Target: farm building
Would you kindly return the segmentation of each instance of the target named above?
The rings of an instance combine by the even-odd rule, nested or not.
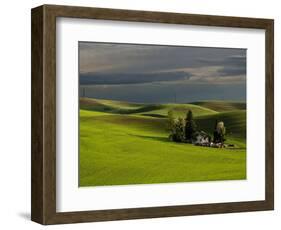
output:
[[[196,145],[203,145],[208,146],[211,142],[211,136],[206,133],[202,131],[197,131],[194,135],[194,137],[192,143]]]

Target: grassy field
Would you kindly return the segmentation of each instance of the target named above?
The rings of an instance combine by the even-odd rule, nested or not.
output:
[[[207,102],[187,104],[148,104],[132,103],[116,101],[80,98],[80,145],[79,186],[119,185],[199,181],[222,180],[246,179],[246,115],[245,104],[230,102]],[[220,149],[195,146],[191,144],[176,143],[168,140],[168,133],[166,127],[166,118],[168,110],[173,110],[177,116],[184,116],[190,108],[193,112],[197,124],[200,129],[211,133],[216,119],[223,120],[227,129],[227,142],[235,145],[234,149]]]

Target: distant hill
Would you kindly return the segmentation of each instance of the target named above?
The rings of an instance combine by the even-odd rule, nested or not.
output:
[[[173,110],[175,117],[185,117],[188,110],[192,110],[195,119],[199,129],[207,132],[212,135],[215,123],[216,120],[224,122],[227,129],[227,135],[235,137],[245,139],[246,135],[246,103],[237,102],[210,101],[191,103],[193,104],[153,104],[135,103],[120,101],[98,99],[86,98],[80,98],[80,109],[95,112],[99,115],[99,119],[112,123],[119,123],[128,124],[134,123],[136,126],[150,128],[154,129],[155,127],[162,129],[166,127],[166,122],[163,118],[167,118],[168,111]],[[109,118],[105,114],[110,114],[114,115]]]
[[[237,110],[245,110],[246,108],[246,103],[244,102],[240,102],[222,101],[201,101],[197,102],[190,103],[192,104],[201,106],[219,112],[223,112]]]
[[[118,114],[140,114],[145,116],[158,117],[166,117],[169,110],[173,110],[175,115],[176,116],[180,116],[184,117],[188,111],[188,110],[192,110],[195,117],[205,115],[216,114],[217,112],[211,109],[203,107],[198,105],[190,104],[150,104],[134,103],[119,101],[108,100],[104,100],[88,98],[80,98],[80,108],[86,110],[105,112],[109,113]]]

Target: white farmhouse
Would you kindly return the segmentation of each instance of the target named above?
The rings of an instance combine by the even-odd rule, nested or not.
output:
[[[211,141],[211,137],[206,133],[202,131],[198,132],[196,132],[194,136],[193,143],[193,144],[197,145],[201,145],[205,146],[209,145]]]

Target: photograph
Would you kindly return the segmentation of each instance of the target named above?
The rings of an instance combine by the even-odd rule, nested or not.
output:
[[[79,41],[78,45],[79,55],[79,186],[102,186],[167,183],[216,181],[227,180],[243,180],[247,178],[246,167],[246,49],[230,48],[180,46],[140,44],[106,43]]]
[[[228,15],[228,11],[192,13],[192,9],[182,7],[173,11],[147,11],[143,8],[132,10],[120,7],[57,5],[45,4],[31,8],[27,22],[31,22],[31,95],[31,143],[31,173],[30,220],[45,225],[157,218],[261,211],[271,211],[275,209],[274,184],[274,132],[274,25],[277,21],[272,17],[265,18],[249,13]],[[12,87],[6,87],[9,92]]]

